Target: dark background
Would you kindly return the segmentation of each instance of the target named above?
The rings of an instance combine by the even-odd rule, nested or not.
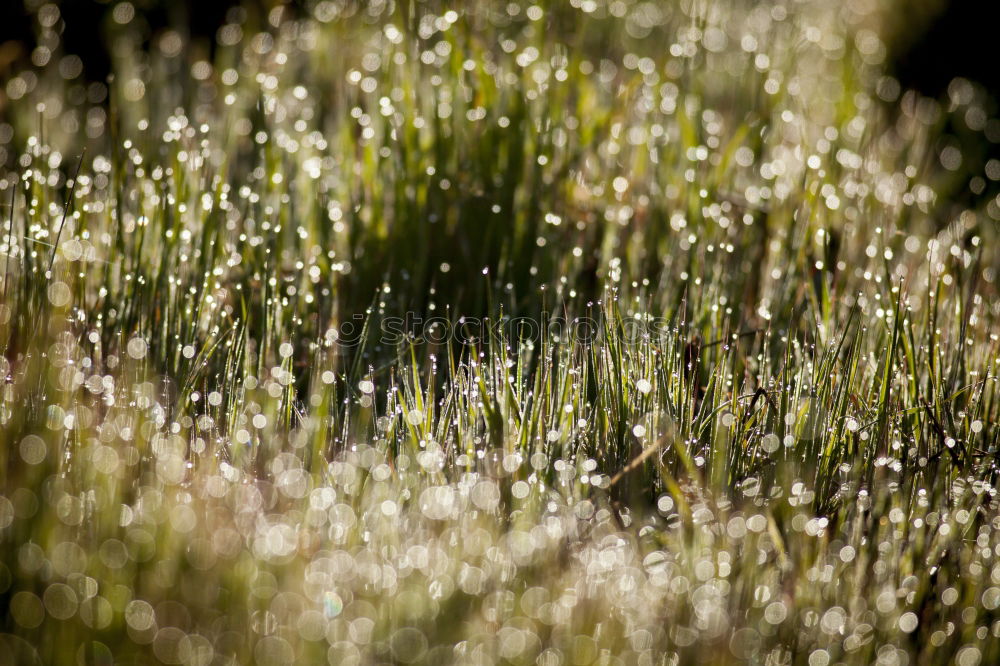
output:
[[[262,21],[272,6],[284,3],[261,0],[245,3],[228,0],[135,0],[136,11],[154,31],[168,27],[186,31],[191,38],[204,41],[206,45],[212,45],[217,30],[226,22],[227,12],[241,4],[256,10]],[[84,78],[93,81],[103,81],[109,72],[110,60],[106,41],[103,37],[108,16],[116,3],[112,0],[65,0],[58,3],[61,15],[67,26],[61,36],[63,51],[80,56],[84,64]],[[33,19],[22,0],[0,0],[0,53],[8,54],[6,59],[0,56],[0,71],[19,60],[26,60],[35,45]]]
[[[903,88],[914,88],[931,97],[940,97],[953,77],[961,76],[980,83],[995,95],[1000,89],[1000,42],[997,35],[997,22],[988,18],[990,3],[980,3],[973,0],[954,0],[946,3],[939,13],[905,22],[894,43],[890,43],[890,62],[893,73],[900,81]]]
[[[1000,91],[1000,40],[996,33],[996,23],[990,20],[982,4],[973,0],[957,0],[943,3],[937,11],[924,9],[902,18],[899,29],[890,38],[890,69],[905,88],[915,88],[927,96],[940,97],[953,77],[962,76],[978,82],[991,91]],[[165,27],[185,28],[192,38],[212,42],[217,29],[223,24],[230,9],[241,4],[249,9],[262,22],[271,8],[282,4],[295,11],[301,11],[302,1],[258,0],[240,3],[229,0],[136,0],[133,4],[154,30]],[[102,34],[102,24],[113,3],[109,0],[68,0],[58,4],[68,27],[63,36],[65,52],[79,54],[85,65],[85,76],[91,80],[102,80],[108,72],[109,60]],[[0,60],[0,68],[10,65],[15,53],[25,58],[33,48],[34,36],[31,18],[19,0],[0,0],[0,51],[8,54],[6,63]]]
[[[1000,97],[1000,41],[986,3],[969,0],[914,0],[890,27],[892,34],[884,35],[889,49],[888,69],[900,82],[903,90],[914,89],[931,98],[944,99],[950,80],[960,76],[982,85],[992,98],[992,108],[985,109],[991,118],[997,115],[996,103]],[[311,0],[132,0],[139,18],[146,23],[150,35],[168,27],[187,33],[188,40],[203,49],[212,49],[218,28],[241,13],[237,20],[247,29],[264,28],[269,11],[280,5],[294,16],[302,13]],[[104,81],[110,66],[106,30],[112,8],[119,0],[64,0],[58,3],[66,28],[61,35],[63,52],[82,57],[85,80]],[[1000,159],[1000,142],[987,141],[982,133],[970,131],[957,117],[947,116],[942,141],[958,145],[966,159],[968,171],[963,180],[954,182],[941,193],[957,205],[970,204],[982,194],[993,196],[993,191],[984,193],[982,187],[970,187],[971,179],[989,159]],[[0,0],[0,80],[28,64],[35,38],[33,19],[26,6],[39,7],[47,0]]]

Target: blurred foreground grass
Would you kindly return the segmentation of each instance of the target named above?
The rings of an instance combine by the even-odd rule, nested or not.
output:
[[[1000,163],[980,164],[941,129],[958,124],[981,141],[1000,141],[1000,124],[984,91],[958,79],[941,102],[920,98],[884,75],[883,28],[900,6],[863,0],[844,3],[652,2],[573,0],[567,3],[317,3],[295,20],[276,8],[260,25],[233,11],[209,56],[174,30],[151,32],[129,2],[111,8],[107,29],[115,60],[111,85],[80,81],[80,59],[59,49],[62,21],[56,4],[36,9],[39,43],[31,67],[6,77],[0,99],[2,236],[0,322],[0,664],[542,663],[992,664],[1000,660],[1000,515],[997,508]]]

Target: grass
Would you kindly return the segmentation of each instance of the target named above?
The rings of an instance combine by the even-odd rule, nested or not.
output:
[[[118,3],[107,19],[115,75],[108,86],[80,81],[79,62],[59,49],[59,8],[46,4],[35,12],[42,51],[26,69],[5,74],[0,110],[3,281],[0,319],[0,664],[566,663],[989,664],[1000,660],[1000,516],[995,488],[999,447],[998,165],[965,155],[943,129],[960,123],[983,142],[997,138],[993,101],[967,81],[956,80],[941,103],[903,91],[885,73],[883,33],[901,7],[859,3],[650,3],[575,1],[567,3],[316,3],[306,14],[233,12],[210,50],[173,30],[152,32],[130,3]]]

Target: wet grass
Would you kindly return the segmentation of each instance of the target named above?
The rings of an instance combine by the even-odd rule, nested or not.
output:
[[[62,20],[54,4],[35,12],[43,51],[24,70],[5,75],[0,107],[3,221],[0,352],[0,664],[546,663],[990,664],[1000,660],[1000,522],[996,490],[998,429],[998,165],[965,153],[943,130],[959,124],[982,141],[1000,140],[1000,124],[984,91],[958,79],[942,102],[919,98],[883,75],[885,47],[878,36],[899,8],[865,4],[638,3],[575,1],[548,5],[319,2],[305,16],[232,14],[210,51],[172,30],[151,32],[128,2],[111,9],[105,38],[116,46],[110,85],[80,81],[79,62],[59,49]]]

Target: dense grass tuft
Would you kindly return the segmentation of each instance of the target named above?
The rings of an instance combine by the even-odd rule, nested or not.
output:
[[[115,72],[109,85],[81,81],[79,63],[58,46],[63,23],[55,4],[36,10],[42,52],[22,71],[5,75],[0,96],[0,263],[0,664],[588,663],[961,664],[1000,663],[1000,513],[997,500],[1000,164],[964,154],[942,128],[960,124],[982,141],[1000,141],[1000,124],[984,91],[957,79],[942,102],[917,97],[884,75],[884,32],[897,3],[572,1],[551,3],[317,2],[303,15],[233,12],[210,51],[174,30],[151,32],[129,2],[108,11]]]

